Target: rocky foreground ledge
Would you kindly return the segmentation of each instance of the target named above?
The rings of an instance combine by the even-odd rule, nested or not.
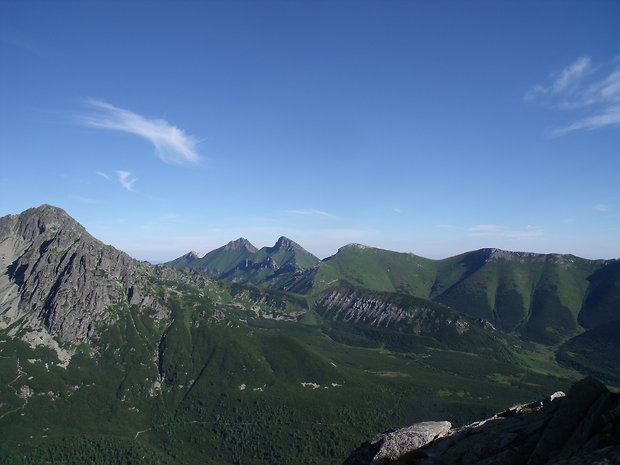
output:
[[[574,384],[566,395],[559,391],[543,401],[513,407],[490,418],[459,428],[451,428],[451,424],[445,421],[420,423],[404,428],[379,434],[356,449],[342,465],[563,465],[603,465],[620,464],[620,394],[610,392],[603,384],[592,378],[586,378]]]

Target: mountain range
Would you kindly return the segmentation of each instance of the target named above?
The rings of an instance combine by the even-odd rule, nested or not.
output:
[[[441,260],[432,260],[407,253],[400,253],[354,244],[345,245],[334,255],[320,261],[290,239],[280,238],[274,247],[258,250],[245,239],[238,239],[201,257],[191,253],[168,263],[172,267],[202,271],[217,279],[254,284],[266,287],[295,292],[314,297],[329,288],[337,286],[408,295],[442,304],[472,318],[485,320],[501,331],[525,340],[552,346],[566,342],[558,354],[565,363],[570,363],[594,374],[605,377],[605,373],[596,371],[591,360],[584,360],[575,349],[592,339],[610,339],[601,333],[620,328],[620,260],[589,260],[570,255],[512,252],[496,249],[480,249]]]
[[[439,417],[459,425],[566,387],[584,374],[595,375],[608,384],[619,386],[620,260],[587,260],[568,255],[545,255],[485,249],[438,261],[354,244],[341,248],[335,255],[321,261],[289,239],[281,237],[274,246],[258,249],[242,238],[202,256],[193,252],[161,266],[139,261],[95,239],[63,210],[47,205],[0,218],[0,462],[9,464],[60,463],[265,464],[336,463],[345,459],[355,446],[378,431]]]

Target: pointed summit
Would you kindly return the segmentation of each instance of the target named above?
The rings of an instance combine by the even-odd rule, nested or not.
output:
[[[27,240],[31,240],[35,237],[49,230],[53,231],[62,230],[72,231],[81,235],[86,233],[86,229],[70,216],[62,209],[50,205],[44,204],[38,207],[29,209],[18,215],[11,215],[7,221],[14,220],[20,234]]]
[[[285,236],[281,236],[277,241],[273,247],[264,247],[258,252],[272,257],[279,266],[282,267],[288,265],[301,269],[310,267],[316,265],[320,260],[298,244]]]
[[[73,343],[85,341],[97,334],[99,322],[110,322],[110,314],[107,310],[112,304],[141,305],[143,301],[138,290],[143,288],[152,270],[149,265],[134,260],[125,253],[103,243],[90,235],[85,228],[63,210],[49,205],[42,205],[25,211],[18,215],[11,215],[0,218],[0,242],[3,246],[0,256],[0,266],[4,271],[0,278],[0,288],[4,293],[7,304],[3,307],[2,324],[6,326],[20,320],[27,323],[28,331],[38,332],[42,327],[51,334]],[[156,303],[149,301],[147,305],[150,309],[157,307]]]
[[[192,251],[189,252],[184,256],[185,258],[194,260],[196,259],[200,259],[204,257],[204,254],[202,254],[192,250]]]
[[[300,245],[285,236],[280,236],[274,246],[270,249],[277,250],[283,249],[285,250],[292,251],[298,249],[305,250]]]
[[[249,252],[254,253],[259,250],[253,245],[245,238],[241,237],[233,241],[231,241],[222,248],[222,250],[231,251],[237,251],[244,250]]]
[[[204,254],[199,253],[195,251],[190,251],[184,255],[164,264],[181,269],[185,267],[191,267],[190,263],[191,264],[196,262],[200,260],[204,257]]]
[[[313,267],[319,263],[319,259],[307,251],[297,243],[282,235],[272,247],[263,247],[259,250],[244,238],[240,238],[208,253],[201,259],[188,259],[187,255],[166,264],[178,268],[188,267],[206,274],[217,279],[222,279],[230,281],[263,285],[267,283],[275,283],[280,276],[301,271]]]

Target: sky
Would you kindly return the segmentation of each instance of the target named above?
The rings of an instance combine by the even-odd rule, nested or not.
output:
[[[620,258],[620,1],[422,1],[319,1],[18,1],[0,0],[0,217],[46,203],[63,208],[97,238],[145,261],[164,262],[192,250],[204,253],[242,236],[258,247],[273,245],[279,236],[289,237],[322,259],[351,242],[438,259],[485,247],[544,253],[569,253],[586,258]]]

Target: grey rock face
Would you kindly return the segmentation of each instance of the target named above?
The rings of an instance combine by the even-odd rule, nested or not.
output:
[[[343,465],[382,465],[390,463],[409,451],[419,448],[437,438],[442,436],[450,431],[451,425],[448,421],[433,421],[419,423],[400,429],[379,434],[370,441],[364,444],[350,457],[345,461]]]
[[[375,295],[360,291],[340,288],[330,288],[320,293],[317,299],[317,303],[334,314],[335,317],[350,322],[362,322],[379,327],[387,327],[406,319],[412,319],[429,322],[437,320],[437,312],[424,306],[403,306],[384,298],[379,294]],[[469,324],[464,319],[457,318],[444,320],[446,324],[454,326],[461,335],[469,330]]]
[[[574,384],[566,396],[556,393],[543,401],[511,408],[492,417],[461,428],[455,428],[420,446],[403,447],[383,462],[372,462],[380,448],[371,449],[374,440],[364,444],[354,452],[344,465],[358,465],[376,463],[395,465],[545,465],[620,464],[620,418],[619,395],[610,392],[603,384],[592,378],[587,378]]]
[[[9,326],[22,318],[34,315],[42,320],[51,333],[69,342],[79,342],[95,335],[97,323],[111,318],[108,308],[117,304],[134,305],[153,312],[154,316],[163,316],[167,310],[145,292],[152,266],[133,259],[126,254],[102,243],[88,234],[85,229],[59,208],[45,205],[37,208],[28,210],[19,215],[0,218],[0,242],[3,246],[2,253],[2,279],[8,282],[17,295],[17,310],[0,307],[0,313],[4,326]]]

